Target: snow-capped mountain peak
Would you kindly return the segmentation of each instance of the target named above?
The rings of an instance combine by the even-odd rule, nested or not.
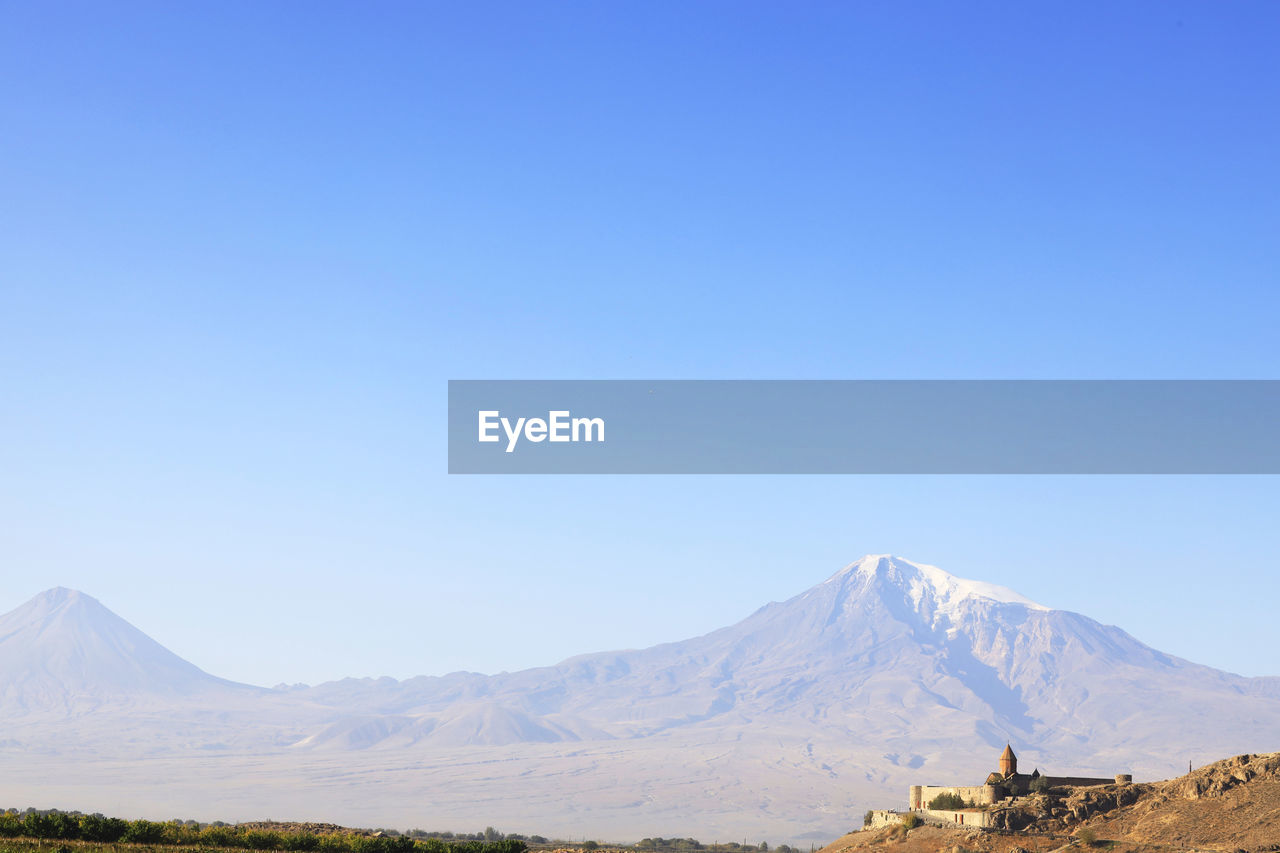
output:
[[[930,599],[938,612],[952,612],[965,599],[985,599],[1000,603],[1022,605],[1033,610],[1046,611],[1050,609],[1008,588],[994,584],[958,577],[935,566],[911,561],[888,554],[865,555],[833,576],[828,582],[855,575],[865,578],[884,576],[904,589],[917,609],[925,599]]]

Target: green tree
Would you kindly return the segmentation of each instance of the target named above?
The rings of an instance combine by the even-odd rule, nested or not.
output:
[[[929,809],[952,810],[965,808],[965,803],[963,799],[960,795],[948,792],[944,792],[931,799],[927,804]]]
[[[502,840],[488,844],[483,848],[482,853],[525,853],[527,850],[527,844],[522,840],[507,837]]]
[[[0,816],[0,837],[12,838],[22,834],[23,826],[23,820],[14,814],[6,813]]]
[[[123,834],[121,840],[129,843],[146,844],[155,844],[162,843],[165,839],[165,825],[143,819],[139,819],[128,823],[127,829]]]

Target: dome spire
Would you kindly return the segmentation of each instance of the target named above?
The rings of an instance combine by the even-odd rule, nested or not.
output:
[[[1017,770],[1017,760],[1016,756],[1012,750],[1011,745],[1007,743],[1005,748],[1000,757],[999,762],[1000,773],[1006,777],[1016,774]]]

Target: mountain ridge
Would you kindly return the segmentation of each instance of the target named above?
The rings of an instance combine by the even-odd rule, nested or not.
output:
[[[1126,770],[1148,779],[1185,766],[1184,754],[1237,754],[1280,741],[1280,679],[1248,679],[1173,657],[1083,615],[1045,607],[1004,588],[952,576],[939,569],[888,555],[868,555],[785,601],[768,603],[737,623],[688,639],[640,649],[587,653],[551,665],[508,673],[343,680],[271,690],[223,682],[167,652],[86,595],[77,617],[59,625],[107,640],[81,643],[49,634],[50,648],[106,654],[96,682],[75,666],[31,666],[32,655],[59,662],[29,629],[40,619],[0,617],[0,675],[11,665],[69,677],[59,703],[0,704],[8,760],[33,752],[80,760],[78,774],[143,748],[156,759],[200,769],[200,778],[218,778],[239,766],[254,779],[271,767],[291,786],[270,803],[302,791],[338,809],[304,816],[381,823],[332,780],[379,768],[379,804],[404,810],[413,825],[425,791],[439,808],[493,822],[479,811],[488,802],[507,813],[658,833],[719,832],[742,820],[844,828],[850,810],[900,800],[901,787],[921,779],[984,779],[996,750],[1013,740],[1025,760],[1047,771],[1103,776]],[[530,778],[547,779],[546,800],[529,796]],[[127,666],[114,658],[132,648],[140,655]],[[72,702],[79,684],[91,701]],[[387,777],[388,761],[405,770]],[[102,683],[123,672],[123,685]]]

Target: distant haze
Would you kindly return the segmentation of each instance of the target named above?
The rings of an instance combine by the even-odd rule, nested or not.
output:
[[[0,612],[57,583],[92,593],[181,656],[218,675],[253,684],[526,669],[594,648],[642,648],[727,626],[866,551],[904,553],[1098,619],[1176,656],[1249,675],[1276,675],[1280,477],[458,477],[445,472],[448,379],[1273,379],[1280,377],[1277,195],[1280,179],[1276,3],[591,3],[506,3],[500,16],[486,3],[283,4],[231,3],[6,3],[0,66],[0,112],[17,131],[0,136],[0,557],[5,569]],[[941,412],[870,409],[830,428],[856,442],[861,427],[941,418]],[[1107,429],[1086,414],[1068,429]]]
[[[1280,679],[1238,677],[1172,657],[1079,614],[1046,608],[1010,590],[889,555],[863,557],[808,591],[708,635],[637,651],[587,654],[549,667],[493,676],[463,673],[405,680],[352,678],[305,688],[266,690],[223,681],[175,657],[86,594],[55,588],[0,619],[0,709],[6,772],[0,795],[8,805],[73,808],[161,818],[327,820],[362,825],[472,830],[491,824],[507,831],[626,840],[652,835],[804,841],[830,838],[856,825],[864,808],[901,805],[908,784],[948,780],[981,783],[1006,742],[1013,743],[1023,766],[1054,774],[1170,776],[1194,762],[1280,744]]]

